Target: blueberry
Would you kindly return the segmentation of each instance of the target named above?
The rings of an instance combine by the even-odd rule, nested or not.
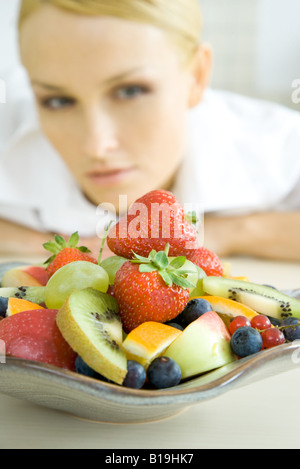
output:
[[[75,361],[75,368],[76,372],[85,376],[92,377],[94,377],[93,378],[97,376],[97,373],[90,367],[85,362],[80,356],[77,356],[76,360]]]
[[[5,318],[8,306],[8,298],[6,298],[0,297],[0,317],[1,317]]]
[[[171,321],[164,323],[169,326],[177,329],[183,331],[183,327],[179,324],[175,322]]]
[[[190,323],[194,321],[204,314],[213,310],[212,306],[207,300],[199,298],[194,299],[189,301],[185,308],[176,319],[176,322],[179,322],[183,327],[187,327]]]
[[[146,379],[146,373],[144,368],[141,364],[137,362],[132,360],[128,360],[127,367],[127,374],[124,380],[123,385],[123,386],[136,389],[140,389],[144,386]]]
[[[233,353],[240,357],[246,357],[253,354],[258,352],[262,349],[263,341],[261,335],[257,330],[253,328],[248,326],[243,326],[245,327],[238,328],[233,334],[231,338],[231,346]]]
[[[272,325],[276,327],[280,327],[281,325],[281,320],[276,318],[270,317],[272,316],[267,316],[269,319]]]
[[[286,340],[291,342],[295,340],[299,340],[300,338],[300,320],[294,317],[287,317],[289,318],[285,318],[281,323],[282,328],[283,326],[282,332],[283,332],[286,339]],[[288,327],[284,328],[284,326],[296,326],[294,327]]]
[[[175,386],[180,383],[182,375],[181,370],[179,366],[173,359],[166,357],[157,357],[149,366],[147,372],[147,377],[149,381],[152,385],[158,389],[168,388]]]
[[[93,369],[79,356],[77,356],[75,362],[75,371],[79,374],[92,378],[110,383],[114,383],[113,382],[100,374]]]

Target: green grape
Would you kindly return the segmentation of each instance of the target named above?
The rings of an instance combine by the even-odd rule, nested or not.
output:
[[[103,260],[100,264],[101,267],[105,269],[108,274],[109,278],[109,282],[111,286],[112,284],[113,286],[115,278],[116,274],[119,269],[124,263],[128,261],[128,259],[119,256],[113,255]]]
[[[207,276],[203,269],[202,269],[198,266],[194,265],[197,269],[197,273],[198,277],[196,283],[195,281],[196,285],[195,289],[191,290],[190,293],[190,298],[193,297],[195,297],[204,296],[205,294],[203,287],[203,281],[202,283],[203,278]]]
[[[60,309],[72,292],[84,289],[90,287],[102,292],[106,293],[109,286],[109,277],[106,271],[99,265],[86,261],[74,261],[60,268],[49,280],[45,288],[45,303],[47,308],[52,309]]]

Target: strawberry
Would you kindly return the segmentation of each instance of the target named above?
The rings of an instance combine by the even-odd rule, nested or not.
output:
[[[197,232],[195,226],[187,220],[182,206],[171,192],[163,190],[155,190],[150,192],[138,199],[130,206],[126,215],[114,226],[110,230],[107,237],[107,244],[111,251],[120,256],[129,259],[133,259],[133,252],[144,257],[148,256],[152,250],[158,251],[163,251],[166,244],[169,244],[169,255],[174,257],[185,255],[190,249],[194,249],[198,247],[198,243]]]
[[[196,265],[203,269],[205,273],[209,276],[223,276],[224,272],[223,266],[217,254],[203,247],[198,248],[190,251],[187,255],[187,259],[194,263]]]
[[[78,247],[79,237],[77,232],[73,234],[67,242],[62,236],[55,235],[55,241],[49,241],[42,246],[47,250],[54,254],[45,262],[46,268],[50,278],[56,271],[65,265],[72,262],[77,261],[88,261],[96,264],[97,262],[90,254],[90,250],[84,246]]]
[[[136,255],[133,260],[129,260],[123,264],[116,274],[114,286],[114,295],[119,307],[120,315],[125,332],[129,332],[142,323],[148,321],[154,321],[163,323],[171,320],[178,316],[186,306],[189,300],[189,288],[194,287],[192,283],[187,280],[187,272],[179,270],[185,262],[186,258],[182,256],[171,260],[168,256],[168,249],[164,251],[157,252],[153,250],[147,258]]]

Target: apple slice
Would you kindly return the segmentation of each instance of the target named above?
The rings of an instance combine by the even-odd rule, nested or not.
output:
[[[4,273],[1,282],[1,287],[18,287],[41,286],[45,286],[49,278],[48,274],[44,267],[37,265],[29,265],[27,266],[21,266],[11,269]]]
[[[77,355],[70,347],[61,334],[56,324],[56,319],[57,311],[44,309],[22,312],[5,318],[0,321],[0,339],[5,342],[6,355],[52,365],[73,371],[75,370],[75,362]]]
[[[234,361],[236,358],[231,349],[230,342],[231,337],[224,323],[217,313],[213,311],[204,314],[190,324],[174,342],[170,346],[163,355],[170,358],[178,363],[182,372],[182,379],[188,378],[220,367]]]

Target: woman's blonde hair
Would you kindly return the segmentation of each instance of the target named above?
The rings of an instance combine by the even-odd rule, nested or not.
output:
[[[83,15],[100,16],[111,16],[119,18],[153,25],[167,32],[180,49],[186,58],[190,58],[198,49],[200,41],[202,26],[202,19],[199,0],[21,0],[19,16],[19,30],[27,17],[44,5],[52,5],[67,11]]]

